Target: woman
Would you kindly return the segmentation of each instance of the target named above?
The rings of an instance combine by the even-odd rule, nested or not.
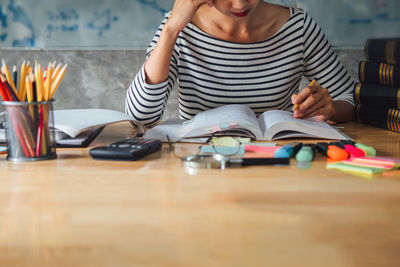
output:
[[[179,87],[179,113],[182,118],[189,119],[201,111],[228,104],[246,104],[258,114],[270,109],[292,110],[293,104],[299,105],[293,114],[297,118],[306,118],[316,116],[320,119],[341,122],[354,120],[353,81],[338,59],[318,25],[303,10],[275,5],[259,0],[176,0],[172,11],[167,14],[148,49],[146,61],[134,79],[127,93],[126,112],[147,125],[151,125],[160,121],[170,93],[177,80]],[[298,93],[300,82],[303,75],[310,80],[316,79],[316,83]]]

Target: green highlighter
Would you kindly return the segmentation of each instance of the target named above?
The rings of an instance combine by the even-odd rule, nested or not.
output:
[[[311,162],[313,159],[314,155],[315,145],[313,144],[306,144],[297,152],[296,156],[296,160],[300,162]]]

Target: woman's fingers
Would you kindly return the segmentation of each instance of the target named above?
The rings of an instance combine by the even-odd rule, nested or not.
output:
[[[312,85],[305,88],[298,94],[296,94],[292,95],[292,102],[295,106],[294,107],[294,116],[297,118],[302,118],[309,108],[309,107],[313,105],[313,103],[317,101],[315,98],[319,96],[316,95],[318,88],[316,85]]]
[[[180,31],[189,23],[196,12],[199,8],[201,6],[205,4],[206,4],[211,7],[213,6],[213,0],[176,0],[173,7],[170,17],[168,21],[168,24],[178,31]]]
[[[303,89],[299,94],[295,94],[292,96],[292,100],[293,104],[297,104],[302,105],[303,102],[311,95],[316,92],[318,88],[317,87],[316,85],[312,85],[314,86],[309,86]]]
[[[333,102],[328,90],[324,88],[317,84],[306,87],[300,94],[292,96],[292,100],[294,104],[299,104],[297,110],[295,110],[294,115],[295,118],[307,118],[311,117],[318,116],[318,119],[327,120],[331,117],[334,112],[333,107]]]

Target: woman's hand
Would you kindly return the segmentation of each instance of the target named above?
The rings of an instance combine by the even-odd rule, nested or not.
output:
[[[168,27],[177,31],[180,32],[191,20],[198,8],[204,4],[208,4],[211,8],[213,5],[214,0],[176,0],[170,16],[167,23]]]
[[[294,94],[292,97],[292,103],[299,106],[294,110],[294,118],[303,118],[318,117],[316,118],[323,121],[327,121],[334,117],[336,112],[333,100],[328,90],[316,83],[312,84],[314,85],[310,85],[303,90],[302,90],[300,94]]]
[[[180,33],[187,24],[189,23],[196,12],[202,4],[208,4],[209,6],[213,6],[213,0],[176,0],[170,16],[166,23],[158,40],[151,54],[145,63],[144,67],[146,78],[146,82],[150,84],[157,84],[163,82],[168,78],[173,50],[177,39]]]

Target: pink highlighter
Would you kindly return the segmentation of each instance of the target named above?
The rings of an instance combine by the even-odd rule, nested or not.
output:
[[[344,147],[346,151],[351,155],[349,156],[356,157],[363,157],[365,156],[365,152],[362,150],[354,146],[349,144],[345,144]]]

